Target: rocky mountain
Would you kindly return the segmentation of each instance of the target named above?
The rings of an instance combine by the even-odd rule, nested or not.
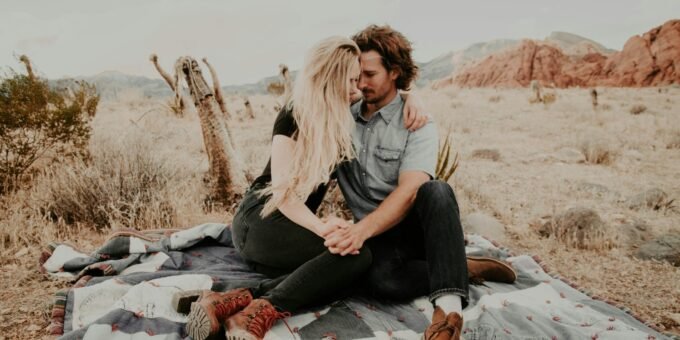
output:
[[[609,49],[594,41],[574,34],[562,32],[554,32],[542,41],[527,41],[507,39],[501,39],[477,43],[463,49],[446,53],[430,61],[418,64],[420,68],[420,75],[416,84],[419,88],[432,84],[435,88],[454,84],[454,74],[462,74],[461,86],[525,86],[521,80],[515,80],[515,75],[506,75],[505,65],[514,65],[508,69],[521,68],[522,63],[530,56],[538,55],[542,63],[547,63],[544,69],[539,67],[537,73],[546,73],[541,80],[548,83],[553,82],[564,61],[570,58],[578,58],[590,60],[599,59],[592,54],[610,55],[617,51]],[[126,91],[133,91],[150,98],[168,97],[173,94],[163,80],[125,74],[117,71],[108,71],[92,76],[75,78],[95,84],[103,99],[115,100],[125,95]],[[279,75],[272,75],[255,83],[223,86],[223,90],[227,95],[236,94],[243,95],[266,94],[267,84],[280,81]],[[597,64],[579,68],[578,72],[592,73],[589,67],[600,68],[605,66]],[[571,80],[566,80],[559,83],[571,86],[582,84]],[[478,76],[473,76],[479,73],[483,67],[491,67],[490,74],[483,72]],[[487,63],[477,69],[471,67],[478,65],[482,59]],[[62,79],[54,82],[62,84],[70,80]],[[523,70],[523,77],[532,77]],[[292,78],[296,75],[297,71],[291,71]],[[490,57],[494,62],[486,62]],[[470,71],[458,72],[464,69]],[[492,65],[499,61],[499,65]]]
[[[464,67],[484,57],[509,47],[517,45],[519,40],[501,39],[487,42],[473,44],[465,49],[457,51],[452,51],[438,57],[426,63],[418,63],[420,70],[420,74],[417,80],[416,85],[420,87],[425,86],[432,82],[445,77],[451,74],[462,67]]]
[[[583,41],[566,47],[553,40],[542,41],[524,40],[517,46],[490,56],[436,83],[436,88],[454,84],[461,87],[513,87],[528,86],[533,79],[545,85],[560,87],[587,86],[617,86],[628,87],[657,86],[680,83],[680,20],[671,20],[639,36],[633,36],[625,44],[621,52],[607,53],[591,42]],[[569,48],[577,48],[577,54]]]

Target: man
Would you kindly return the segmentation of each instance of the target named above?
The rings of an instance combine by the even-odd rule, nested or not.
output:
[[[464,238],[456,199],[451,187],[445,182],[433,180],[437,158],[438,138],[436,125],[431,121],[414,132],[404,127],[403,101],[397,90],[406,90],[416,77],[417,67],[411,57],[412,47],[403,35],[387,26],[372,25],[352,37],[362,51],[360,59],[362,69],[359,84],[364,99],[353,105],[351,110],[356,122],[353,140],[357,158],[342,165],[338,171],[339,185],[357,223],[338,230],[326,237],[325,245],[334,253],[352,256],[366,242],[373,254],[373,263],[367,274],[367,286],[372,296],[395,299],[408,299],[427,294],[435,306],[432,323],[424,333],[426,339],[459,339],[462,327],[462,310],[468,303],[468,265],[473,275],[496,281],[512,282],[516,278],[511,268],[501,262],[488,259],[473,259],[466,261]]]

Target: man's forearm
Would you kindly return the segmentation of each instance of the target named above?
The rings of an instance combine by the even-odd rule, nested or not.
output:
[[[413,205],[418,187],[404,185],[400,185],[390,194],[386,198],[378,207],[378,208],[357,223],[357,227],[366,228],[370,233],[370,237],[376,236],[388,230],[396,225],[403,220],[410,210]]]

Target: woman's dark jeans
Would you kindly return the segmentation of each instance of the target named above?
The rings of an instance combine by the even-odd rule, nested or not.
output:
[[[417,192],[413,207],[405,219],[397,225],[384,233],[368,240],[367,245],[372,250],[373,259],[371,267],[366,275],[365,285],[371,295],[376,297],[402,300],[428,295],[431,302],[443,294],[453,294],[461,296],[464,308],[468,302],[468,277],[463,230],[460,222],[458,205],[452,188],[445,182],[434,180],[422,185]]]
[[[324,239],[305,228],[294,223],[277,210],[265,218],[260,216],[265,200],[256,193],[257,187],[249,190],[241,203],[233,220],[232,231],[234,244],[239,253],[254,270],[272,278],[252,290],[254,296],[267,299],[276,307],[293,313],[303,307],[319,304],[330,298],[335,298],[339,292],[344,291],[369,268],[372,260],[371,252],[366,246],[360,250],[360,254],[344,256],[331,254],[324,245]],[[318,207],[310,207],[313,212]]]

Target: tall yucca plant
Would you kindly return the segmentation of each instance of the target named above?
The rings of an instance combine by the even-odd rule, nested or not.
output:
[[[447,182],[454,173],[458,167],[459,163],[459,155],[456,151],[455,156],[451,157],[452,131],[449,129],[443,140],[443,143],[440,139],[439,148],[436,169],[435,173],[436,179],[441,180]]]

